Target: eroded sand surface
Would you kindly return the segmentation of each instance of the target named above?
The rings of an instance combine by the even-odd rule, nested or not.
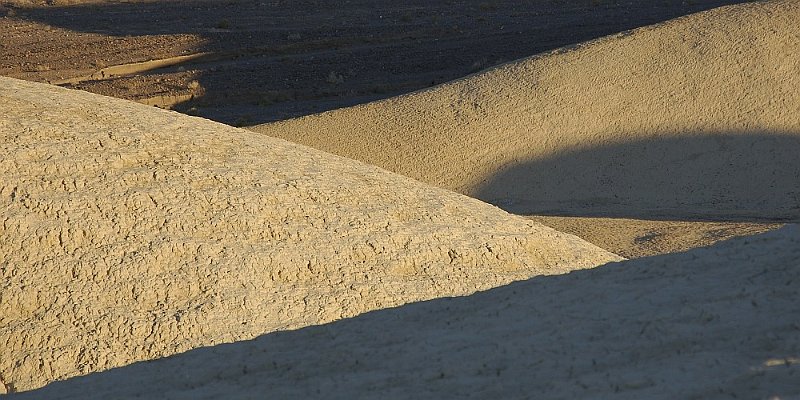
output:
[[[481,198],[516,213],[682,219],[690,217],[751,219],[800,218],[800,113],[800,1],[772,1],[719,8],[504,65],[477,75],[414,94],[284,122],[257,126],[254,130],[366,162],[429,183]]]
[[[169,359],[135,365],[60,383],[18,398],[253,398],[417,398],[590,399],[794,399],[800,397],[800,305],[798,301],[800,277],[800,232],[796,225],[762,235],[736,239],[689,252],[634,260],[554,277],[540,277],[466,297],[438,300],[375,312],[335,323],[263,336],[255,340],[188,352]]]
[[[7,390],[20,391],[34,389],[56,380],[174,354],[196,347],[252,338],[264,333],[322,323],[419,300],[470,293],[542,274],[556,274],[622,259],[591,244],[462,195],[431,187],[371,166],[251,132],[126,101],[19,80],[0,78],[0,201],[0,251],[2,282],[0,293],[0,376]]]

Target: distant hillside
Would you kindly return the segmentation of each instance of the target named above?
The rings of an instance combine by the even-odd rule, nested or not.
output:
[[[519,213],[599,215],[646,217],[800,218],[800,105],[800,1],[769,1],[720,8],[524,59],[428,90],[377,102],[283,122],[256,126],[253,130],[370,163],[429,183],[478,197]]]

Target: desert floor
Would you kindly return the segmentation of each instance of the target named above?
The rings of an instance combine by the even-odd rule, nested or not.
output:
[[[34,7],[38,1],[16,0],[0,4],[0,75],[41,82],[52,82],[96,93],[158,105],[233,125],[248,125],[306,115],[412,91],[449,81],[500,63],[711,8],[744,1],[724,0],[668,0],[651,3],[606,0],[490,1],[477,0],[380,2],[367,0],[343,1],[201,1],[51,1],[47,7]],[[123,66],[152,60],[163,60],[164,64]],[[103,68],[117,67],[103,75]]]

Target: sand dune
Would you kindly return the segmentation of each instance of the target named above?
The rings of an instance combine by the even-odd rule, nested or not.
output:
[[[462,295],[537,275],[560,273],[622,259],[591,244],[462,195],[431,187],[368,165],[243,130],[126,101],[34,83],[0,77],[0,203],[0,310],[0,388],[13,391],[33,389],[55,380],[166,356],[200,346],[251,338],[264,333],[327,322],[373,310],[436,297]]]
[[[598,215],[638,217],[800,218],[800,96],[800,4],[796,1],[772,1],[719,8],[514,62],[441,86],[397,98],[287,121],[257,126],[253,130],[370,163],[419,180],[481,198],[518,213]]]
[[[446,398],[561,399],[794,399],[799,397],[800,350],[798,289],[800,248],[800,230],[795,225],[767,234],[724,242],[709,248],[624,262],[558,276],[536,278],[466,297],[442,299],[374,312],[331,324],[262,336],[256,340],[196,350],[170,358],[70,380],[18,397],[43,399],[126,398],[369,398],[392,399]]]
[[[653,241],[660,233],[684,230],[672,220],[640,226],[618,218],[597,229],[600,219],[523,218],[447,189],[484,199],[517,213],[596,215],[657,218],[800,219],[800,1],[781,0],[721,8],[514,62],[435,88],[369,104],[245,130],[98,95],[0,77],[0,383],[0,393],[36,390],[20,398],[242,397],[521,398],[535,395],[550,398],[783,398],[800,395],[797,288],[800,232],[796,226],[681,253],[629,261],[576,237],[541,225],[540,220],[578,232],[620,231],[594,240],[637,250],[636,256],[684,247]],[[692,243],[711,243],[731,230],[753,232],[778,226],[711,224],[688,228]],[[341,157],[269,136],[289,139],[354,159]],[[147,70],[163,61],[132,66]]]

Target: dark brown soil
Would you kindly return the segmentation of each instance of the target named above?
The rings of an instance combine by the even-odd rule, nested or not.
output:
[[[236,125],[246,125],[309,114],[429,87],[507,61],[718,6],[743,2],[727,0],[662,0],[655,2],[601,0],[466,0],[440,1],[320,0],[138,1],[127,2],[67,0],[16,0],[0,6],[0,75],[38,81],[46,81],[105,95],[131,99]],[[202,57],[154,70],[105,75],[101,70],[106,67],[200,53]]]

